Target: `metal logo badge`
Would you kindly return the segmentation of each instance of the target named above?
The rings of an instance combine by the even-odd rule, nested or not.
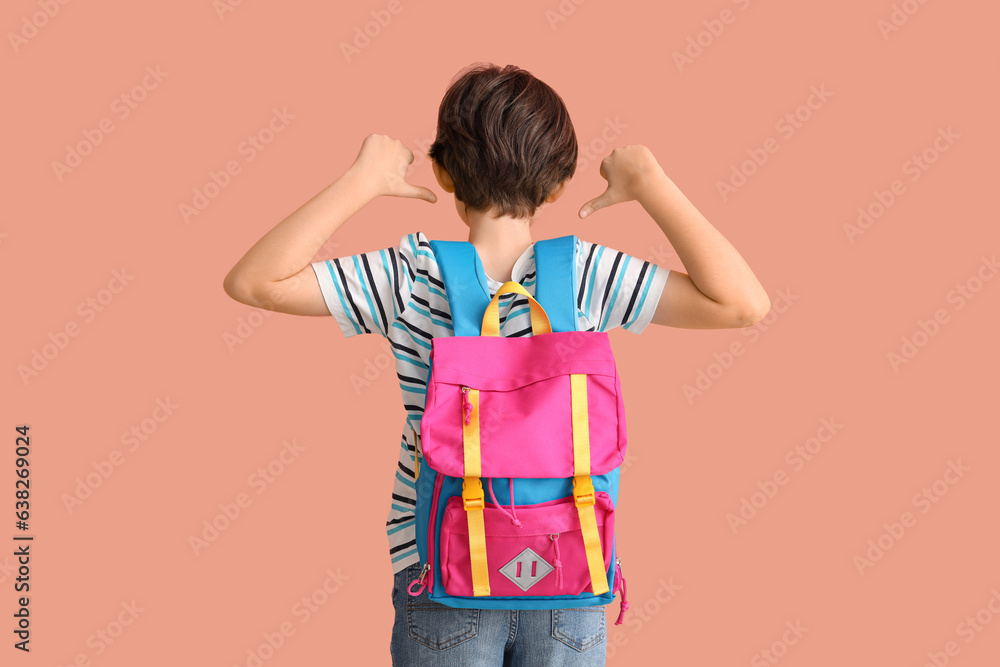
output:
[[[524,591],[525,592],[555,568],[530,548],[526,548],[498,571]]]

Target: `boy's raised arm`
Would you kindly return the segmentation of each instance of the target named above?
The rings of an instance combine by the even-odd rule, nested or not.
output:
[[[750,327],[766,315],[771,306],[766,292],[744,259],[728,240],[707,220],[664,172],[646,147],[636,145],[617,148],[601,162],[600,174],[608,181],[608,187],[602,195],[586,203],[579,212],[583,219],[596,210],[625,201],[637,200],[667,237],[688,273],[672,270],[665,284],[651,322],[666,326],[703,329]]]
[[[671,180],[665,177],[657,182],[638,200],[669,239],[688,272],[672,271],[651,322],[667,326],[701,329],[752,327],[770,311],[770,302],[766,292],[742,256],[716,228],[712,226]]]
[[[225,277],[223,287],[228,295],[239,302],[269,310],[304,315],[329,315],[328,310],[310,265],[314,256],[343,223],[379,195],[413,197],[435,202],[437,197],[429,189],[405,183],[405,173],[414,156],[400,141],[381,134],[372,134],[365,138],[357,159],[346,172],[278,224],[249,249]]]

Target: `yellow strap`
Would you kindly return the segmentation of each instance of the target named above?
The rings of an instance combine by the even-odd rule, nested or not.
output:
[[[472,407],[469,423],[465,423],[464,400],[462,404],[463,410],[459,413],[462,419],[463,429],[464,461],[464,477],[481,477],[481,459],[479,413],[479,390],[463,386],[462,391],[467,393],[467,399]]]
[[[596,519],[595,492],[590,474],[591,466],[587,395],[587,375],[583,373],[570,374],[571,387],[574,463],[574,473],[573,488],[575,504],[578,510],[592,586],[592,592],[597,596],[609,591]]]
[[[589,477],[591,469],[591,458],[589,436],[589,425],[587,393],[587,376],[583,373],[570,374],[571,385],[572,417],[574,460],[574,477],[585,476]]]
[[[511,292],[524,295],[528,299],[531,318],[533,335],[537,335],[552,332],[551,324],[548,317],[543,308],[526,290],[518,281],[508,281],[499,288],[484,313],[481,330],[481,336],[500,336],[499,311],[499,299],[502,294]]]
[[[589,475],[574,478],[574,491],[585,547],[592,586],[592,590],[595,595],[600,595],[608,592],[607,574],[604,569],[600,538],[596,518],[596,510],[594,504],[594,489]]]
[[[474,596],[490,596],[489,572],[486,547],[483,508],[483,490],[480,478],[465,478],[463,485],[463,500],[467,514],[469,534],[469,540]]]
[[[483,511],[484,505],[484,495],[481,480],[481,458],[479,412],[479,390],[463,387],[463,391],[467,391],[469,402],[472,406],[469,424],[464,423],[464,409],[462,414],[465,475],[463,482],[463,503],[468,519],[470,553],[474,596],[490,596],[489,571],[487,559]]]

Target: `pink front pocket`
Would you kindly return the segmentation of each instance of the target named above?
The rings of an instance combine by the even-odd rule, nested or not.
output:
[[[492,503],[485,503],[484,519],[489,570],[490,596],[538,596],[579,595],[592,589],[578,512],[572,496],[538,504],[514,506],[516,517],[521,523],[520,527],[513,524],[510,517]],[[442,583],[448,595],[473,596],[467,515],[460,496],[453,496],[447,502],[440,533],[440,566]],[[611,566],[611,543],[614,533],[614,509],[610,496],[605,492],[596,492],[594,505],[606,572]]]
[[[420,429],[422,462],[439,473],[454,477],[465,477],[465,419],[471,419],[472,409],[466,390],[478,390],[477,416],[481,464],[478,476],[494,478],[567,478],[575,476],[573,403],[572,398],[573,376],[586,375],[586,419],[591,475],[606,475],[624,463],[627,446],[624,399],[607,332],[566,331],[528,337],[444,336],[432,338],[431,365]]]

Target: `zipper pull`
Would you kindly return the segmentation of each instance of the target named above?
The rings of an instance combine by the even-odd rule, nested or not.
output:
[[[625,612],[629,609],[629,604],[627,600],[626,583],[621,568],[621,561],[620,557],[616,557],[616,582],[613,592],[621,592],[620,614],[614,625],[622,624]]]
[[[468,394],[471,388],[467,386],[462,386],[464,417],[464,423],[469,424],[471,420],[471,414],[473,407],[468,398]]]
[[[424,564],[424,565],[417,579],[412,582],[408,587],[408,593],[412,596],[418,596],[423,592],[426,587],[424,582],[427,574],[430,569],[430,563],[428,562]],[[414,586],[419,584],[419,590],[415,591],[413,590]]]
[[[555,573],[555,584],[557,588],[561,589],[563,588],[562,567],[560,556],[560,552],[558,544],[558,540],[561,534],[556,533],[552,533],[550,537],[555,555],[554,561]]]

